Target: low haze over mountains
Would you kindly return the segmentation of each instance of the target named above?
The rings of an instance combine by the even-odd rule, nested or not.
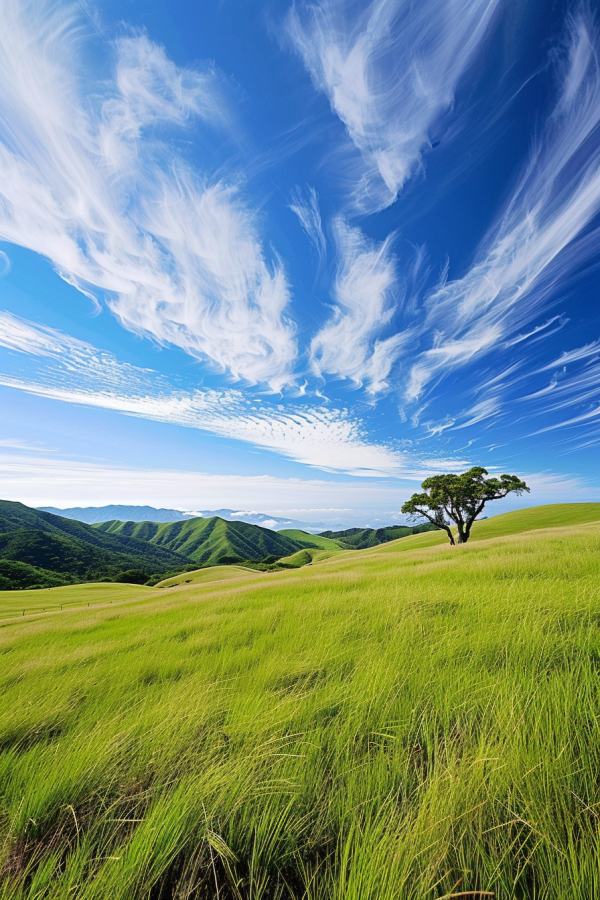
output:
[[[52,507],[39,507],[41,511],[49,512],[67,518],[73,519],[90,524],[94,524],[114,520],[138,522],[146,521],[155,522],[176,522],[196,517],[211,518],[216,516],[229,521],[241,521],[277,531],[288,528],[300,528],[305,531],[319,533],[329,527],[323,523],[307,523],[299,520],[272,516],[262,512],[235,510],[226,508],[215,510],[185,511],[174,509],[156,508],[149,506],[108,505],[101,507],[76,507],[64,509]],[[334,528],[342,529],[343,525],[335,525]]]
[[[90,524],[100,523],[116,519],[124,521],[140,521],[169,522],[180,521],[193,517],[192,513],[186,513],[173,509],[159,509],[147,506],[108,505],[101,507],[76,507],[64,509],[52,507],[39,507],[40,511],[48,512],[56,515]]]

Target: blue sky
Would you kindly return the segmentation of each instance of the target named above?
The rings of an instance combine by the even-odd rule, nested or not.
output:
[[[6,0],[0,10],[0,466],[3,497],[37,505],[141,503],[190,509],[252,509],[314,522],[356,524],[396,522],[400,505],[427,475],[476,465],[521,474],[533,488],[527,503],[600,499],[599,449],[600,433],[600,53],[598,8],[587,3],[492,0],[400,0],[291,2],[33,2]]]

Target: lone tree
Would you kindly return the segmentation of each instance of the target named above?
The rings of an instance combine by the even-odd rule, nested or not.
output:
[[[460,475],[453,474],[437,475],[426,479],[422,484],[423,493],[415,493],[402,507],[401,512],[413,516],[421,515],[438,528],[446,531],[451,544],[465,543],[469,540],[472,524],[481,513],[488,501],[504,498],[510,493],[521,494],[530,490],[524,481],[513,475],[504,474],[499,477],[485,478],[489,472],[483,467],[474,467]],[[456,524],[458,531],[457,542],[451,530],[451,523]]]

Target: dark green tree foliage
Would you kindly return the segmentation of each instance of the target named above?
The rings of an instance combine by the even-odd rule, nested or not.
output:
[[[77,580],[67,574],[53,572],[18,561],[2,559],[0,557],[0,591],[11,590],[19,590],[37,588],[50,588],[73,583]]]
[[[514,475],[503,474],[499,477],[485,478],[489,473],[484,467],[474,467],[461,475],[449,474],[433,476],[425,480],[421,485],[423,492],[414,494],[402,507],[402,513],[414,516],[421,515],[436,527],[447,532],[451,544],[467,542],[470,536],[472,524],[481,513],[487,502],[505,497],[510,493],[521,494],[530,490],[524,482]],[[456,543],[451,528],[451,522],[456,525],[458,534]]]
[[[129,569],[114,577],[112,580],[117,583],[140,584],[145,584],[149,581],[151,576],[148,573],[141,569]]]

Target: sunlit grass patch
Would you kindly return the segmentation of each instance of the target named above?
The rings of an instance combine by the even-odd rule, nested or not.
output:
[[[600,772],[600,523],[447,546],[404,551],[405,540],[366,551],[342,553],[299,570],[165,589],[137,588],[117,602],[6,623],[0,629],[0,777],[4,898],[290,898],[356,900],[437,898],[453,892],[487,890],[499,898],[591,898],[600,888],[599,856]]]

